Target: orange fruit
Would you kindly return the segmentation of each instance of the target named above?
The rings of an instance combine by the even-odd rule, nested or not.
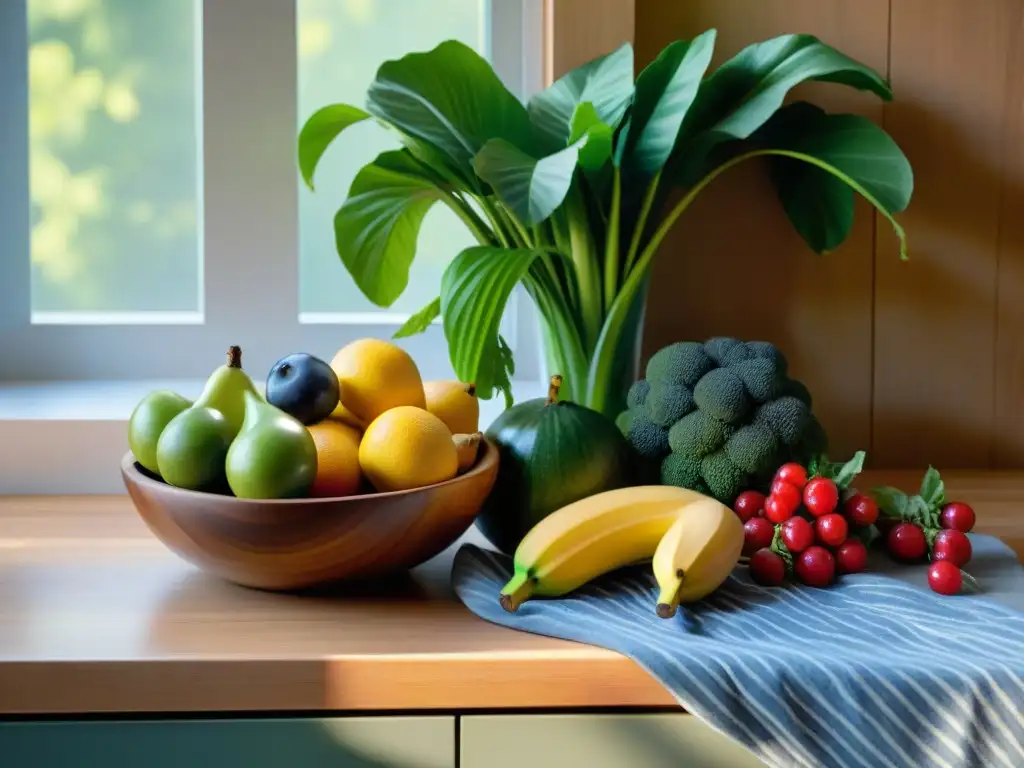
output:
[[[340,402],[333,415],[342,419],[346,410],[362,423],[368,424],[387,410],[401,406],[425,407],[425,397],[420,373],[412,357],[403,349],[387,341],[371,338],[353,341],[337,352],[330,364],[338,378],[340,386]]]
[[[332,497],[352,495],[358,492],[362,476],[359,461],[359,448],[361,437],[359,431],[344,423],[331,419],[326,419],[308,427],[317,449],[317,472],[308,495],[316,497]]]
[[[475,394],[475,387],[471,384],[465,384],[458,381],[443,380],[423,382],[427,410],[440,418],[449,428],[453,434],[473,434],[479,430],[479,401]]]
[[[359,462],[364,474],[378,491],[399,491],[417,488],[448,480],[456,476],[458,468],[458,457],[452,434],[441,419],[421,408],[409,406],[402,406],[385,411],[367,427],[359,447]]]

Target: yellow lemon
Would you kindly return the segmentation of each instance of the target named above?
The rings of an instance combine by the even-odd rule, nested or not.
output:
[[[456,381],[428,381],[423,384],[427,410],[440,418],[449,428],[453,434],[472,434],[479,430],[479,401],[475,394],[475,387]]]
[[[350,343],[337,352],[330,364],[340,383],[340,405],[356,418],[367,424],[389,409],[401,406],[425,407],[422,379],[415,363],[409,354],[398,346],[379,339],[367,338]],[[332,416],[343,418],[343,412],[336,409]]]
[[[440,419],[420,407],[400,406],[391,409],[378,416],[366,429],[359,447],[359,463],[364,474],[378,491],[398,491],[421,487],[448,480],[456,476],[458,469],[458,456],[452,433]]]
[[[308,427],[308,430],[312,436],[317,449],[317,471],[309,495],[319,497],[349,496],[358,492],[362,476],[359,461],[360,432],[344,423],[330,419],[326,419]]]

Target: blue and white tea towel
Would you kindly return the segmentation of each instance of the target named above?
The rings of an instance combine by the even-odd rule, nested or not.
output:
[[[512,615],[499,606],[498,593],[511,574],[511,558],[467,544],[456,555],[452,576],[456,593],[471,611],[486,620],[515,629],[605,647],[632,658],[666,687],[687,711],[746,746],[769,766],[819,768],[898,766],[983,766],[1024,767],[1024,572],[1012,551],[996,538],[971,535],[974,557],[969,568],[982,584],[986,595],[939,596],[923,585],[926,568],[897,566],[883,556],[872,557],[871,572],[843,578],[830,589],[818,589],[791,584],[773,589],[756,585],[741,565],[720,589],[699,604],[682,607],[676,617],[667,621],[654,615],[657,589],[648,569],[638,568],[611,574],[562,599],[527,601]]]

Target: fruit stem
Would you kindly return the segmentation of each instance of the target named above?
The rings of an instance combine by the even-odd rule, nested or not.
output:
[[[560,375],[555,375],[550,378],[549,389],[546,404],[548,405],[552,405],[558,402],[558,394],[563,382],[563,377]]]
[[[516,572],[502,590],[499,601],[503,609],[509,612],[515,612],[519,606],[529,598],[534,590],[536,582],[527,572]]]
[[[675,573],[674,577],[670,583],[662,589],[656,608],[657,615],[663,619],[668,619],[673,617],[676,613],[680,599],[680,594],[685,575],[683,569],[678,569]]]
[[[475,383],[470,383],[467,387],[466,391],[469,396],[473,397],[476,393],[476,387]]]
[[[239,346],[231,345],[227,352],[227,367],[232,368],[241,368],[241,357],[242,351]]]

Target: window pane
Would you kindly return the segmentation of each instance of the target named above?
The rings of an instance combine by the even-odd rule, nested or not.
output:
[[[201,262],[199,214],[199,174],[198,0],[28,0],[32,302],[33,313],[199,312]]]
[[[487,0],[298,0],[298,111],[300,124],[322,105],[339,102],[364,106],[366,91],[382,61],[400,57],[409,52],[427,50],[447,39],[457,39],[486,55]],[[435,205],[424,220],[407,290],[390,308],[383,310],[364,298],[339,259],[335,247],[332,221],[357,171],[382,151],[397,148],[396,140],[373,121],[367,121],[349,128],[325,154],[317,170],[315,195],[302,184],[300,188],[300,309],[307,313],[415,312],[437,295],[443,269],[459,251],[475,242],[455,215],[441,205]]]

